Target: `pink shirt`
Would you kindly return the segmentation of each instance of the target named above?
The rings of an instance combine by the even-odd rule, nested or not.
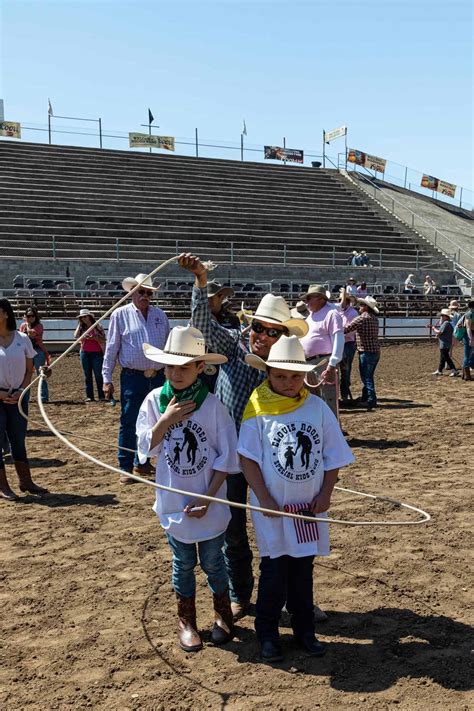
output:
[[[338,307],[342,318],[343,327],[348,326],[359,314],[357,310],[354,307],[350,306],[344,310],[340,306]],[[344,335],[344,340],[347,344],[347,342],[355,342],[356,338],[356,332],[354,331]]]
[[[327,304],[317,312],[311,313],[306,320],[309,326],[309,332],[301,341],[307,358],[323,355],[331,354],[333,349],[333,338],[336,333],[343,331],[343,325],[342,318],[338,310],[331,304]]]
[[[98,329],[94,329],[81,343],[81,349],[85,352],[95,352],[102,353],[102,349],[99,343],[95,339],[95,337],[103,337],[103,332],[101,333]]]

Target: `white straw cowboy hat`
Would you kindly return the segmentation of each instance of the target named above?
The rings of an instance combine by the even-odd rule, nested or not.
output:
[[[363,304],[367,306],[373,311],[378,314],[379,310],[378,305],[374,297],[368,296],[364,298],[358,298],[357,301],[359,304]]]
[[[131,277],[125,278],[122,282],[122,286],[125,291],[129,291],[138,284],[142,286],[147,289],[155,291],[161,287],[159,286],[157,287],[153,286],[153,283],[150,277],[145,274],[141,273],[137,274],[135,278]]]
[[[212,353],[206,353],[205,341],[202,332],[191,326],[175,326],[170,332],[163,350],[155,347],[147,343],[143,343],[143,352],[147,358],[161,364],[170,365],[184,365],[192,362],[201,361],[213,364],[222,364],[227,362],[227,358],[223,355]]]
[[[451,318],[452,315],[449,308],[443,308],[445,309],[441,309],[440,314],[441,315],[447,316],[447,317]]]
[[[207,296],[210,297],[214,296],[218,294],[222,294],[226,298],[231,298],[234,294],[234,289],[229,286],[226,286],[221,284],[215,280],[208,282],[207,287]]]
[[[290,313],[293,318],[306,319],[309,314],[309,311],[305,302],[300,300],[296,304],[295,308],[291,309]]]
[[[449,308],[452,309],[456,308],[460,308],[460,302],[457,300],[451,300],[449,304]]]
[[[315,284],[311,284],[308,289],[305,293],[300,294],[300,298],[304,300],[310,296],[315,294],[323,296],[327,301],[331,298],[331,293],[322,285]]]
[[[308,325],[303,319],[292,317],[289,307],[284,298],[280,296],[276,296],[272,294],[266,294],[260,302],[254,315],[249,318],[252,320],[262,321],[283,326],[288,330],[289,334],[300,338],[306,335],[309,329]]]
[[[269,367],[279,368],[285,370],[307,372],[314,370],[315,365],[306,362],[304,350],[298,337],[294,336],[281,336],[279,340],[271,347],[267,361],[253,354],[247,354],[245,357],[245,362],[252,367],[264,371]]]
[[[94,314],[86,308],[81,308],[79,314],[76,318],[79,319],[83,317],[88,316],[94,317]]]

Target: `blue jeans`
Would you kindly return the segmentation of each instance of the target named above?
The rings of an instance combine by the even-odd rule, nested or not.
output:
[[[197,564],[199,552],[199,563],[207,578],[209,587],[214,595],[220,595],[225,592],[228,587],[228,579],[222,551],[224,540],[224,533],[212,539],[195,543],[182,543],[167,533],[168,542],[173,552],[172,567],[172,582],[175,593],[183,597],[194,597],[196,588],[196,583],[194,569]]]
[[[377,400],[374,379],[374,374],[380,358],[380,353],[373,353],[359,352],[359,369],[363,387],[362,398],[368,402],[376,404]]]
[[[246,510],[233,507],[230,507],[231,513],[231,520],[225,534],[225,541],[224,554],[229,580],[230,597],[232,601],[237,602],[249,601],[252,594],[254,583],[252,568],[253,555],[249,545],[246,525],[247,521]],[[227,498],[232,501],[243,503],[247,503],[247,491],[248,485],[243,474],[239,473],[227,477]]]
[[[103,352],[89,352],[80,350],[80,359],[85,378],[85,387],[86,397],[94,401],[93,375],[94,375],[97,389],[98,399],[105,399],[103,391],[103,383],[102,372],[103,356]]]
[[[0,445],[4,443],[5,433],[10,443],[11,454],[14,461],[23,462],[27,462],[27,456],[25,442],[27,427],[27,421],[21,414],[17,404],[5,404],[0,400]],[[25,414],[28,414],[28,408],[29,392],[23,397],[22,406]],[[0,446],[0,468],[4,468],[3,450]]]
[[[470,346],[469,335],[466,333],[463,339],[464,353],[464,357],[462,365],[463,368],[469,367],[474,368],[474,348]]]
[[[352,365],[356,350],[356,341],[350,341],[345,343],[344,347],[343,356],[340,365],[341,376],[340,385],[341,396],[344,401],[350,397],[351,373]]]
[[[256,610],[255,626],[257,637],[261,643],[265,641],[277,642],[279,638],[278,628],[281,611],[286,602],[287,610],[291,617],[291,623],[294,635],[300,639],[313,638],[315,630],[313,612],[313,564],[314,556],[309,556],[298,558],[286,555],[276,558],[262,557],[260,564],[260,574]]]
[[[142,373],[123,368],[120,377],[121,410],[118,445],[135,451],[137,447],[136,436],[136,423],[141,404],[150,391],[163,385],[164,381],[164,369],[160,370],[154,378],[146,378]],[[130,473],[139,463],[137,454],[119,449],[118,456],[119,468]]]
[[[46,356],[44,352],[40,350],[35,350],[36,354],[33,359],[33,363],[35,368],[36,374],[39,375],[39,371],[40,367],[46,365]],[[49,392],[47,380],[43,379],[41,383],[41,402],[49,402]]]

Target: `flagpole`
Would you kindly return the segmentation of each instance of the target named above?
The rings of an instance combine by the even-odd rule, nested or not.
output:
[[[151,129],[150,116],[149,114],[148,120],[149,122],[148,126],[149,130],[149,135],[151,138]],[[151,154],[152,152],[152,147],[150,144],[149,151]],[[148,109],[149,113],[150,114],[150,110],[149,111]]]
[[[244,136],[242,132],[241,134],[241,161],[245,160],[244,159]]]
[[[286,139],[287,138],[283,137],[283,141],[284,155],[284,164],[286,167]]]
[[[325,168],[325,131],[323,128],[323,168]]]
[[[346,125],[345,136],[345,169],[347,172],[347,127]]]
[[[48,131],[49,145],[51,145],[51,115],[48,110]]]

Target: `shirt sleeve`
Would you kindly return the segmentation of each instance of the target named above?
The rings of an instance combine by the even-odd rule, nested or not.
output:
[[[121,335],[118,326],[118,311],[112,313],[109,324],[108,332],[102,370],[102,374],[104,383],[111,383],[113,371],[116,364],[121,344]]]
[[[36,352],[32,344],[30,339],[26,334],[22,334],[22,337],[21,335],[25,356],[26,358],[30,358],[32,359],[36,356]]]
[[[358,326],[360,326],[363,322],[364,317],[361,315],[355,318],[351,323],[344,328],[344,332],[345,334],[357,330]]]
[[[152,435],[152,429],[160,418],[160,414],[156,407],[155,396],[159,391],[157,388],[147,395],[140,408],[136,424],[137,446],[139,460],[142,464],[146,462],[147,458],[159,455],[163,446],[163,442],[161,442],[151,450],[150,446]]]
[[[213,319],[208,304],[207,289],[194,286],[192,291],[191,320],[192,325],[203,333],[206,344],[210,351],[224,355],[228,358],[232,358],[235,355],[240,335],[235,331],[230,331]]]
[[[335,367],[342,360],[344,347],[344,333],[342,329],[334,334],[333,345],[331,356],[329,360],[329,365]]]
[[[263,445],[260,431],[258,426],[258,422],[257,418],[251,418],[241,424],[238,442],[238,446],[237,450],[240,455],[252,460],[256,462],[262,470],[263,462]]]
[[[346,466],[354,462],[355,458],[343,435],[339,424],[335,416],[325,402],[321,400],[323,427],[323,463],[325,471],[336,469]]]
[[[216,399],[217,406],[216,413],[217,451],[217,456],[213,464],[213,469],[230,474],[240,473],[241,468],[237,451],[237,434],[235,425],[228,412],[222,404]]]

